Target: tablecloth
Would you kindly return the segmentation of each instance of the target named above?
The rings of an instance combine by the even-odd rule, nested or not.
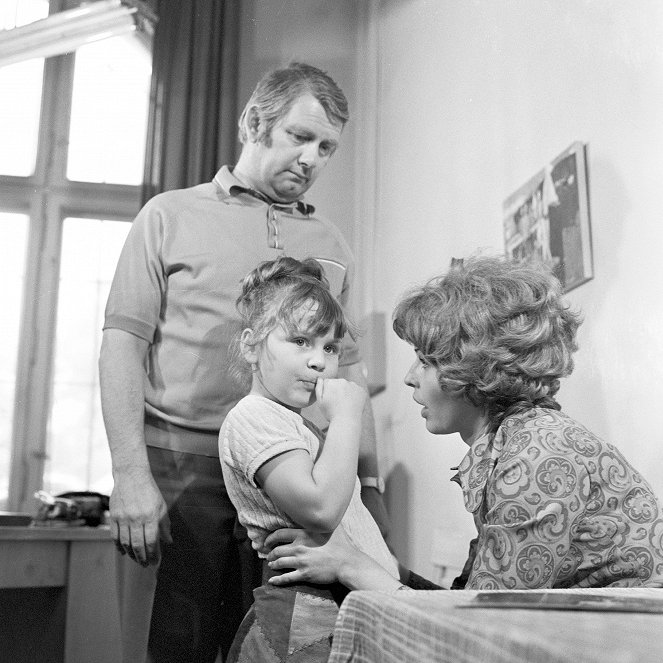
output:
[[[595,610],[560,610],[556,609],[461,607],[476,601],[479,591],[400,591],[393,593],[366,591],[351,592],[343,603],[336,624],[329,663],[421,663],[431,662],[452,663],[663,663],[663,614]],[[558,597],[562,594],[613,597],[618,600],[638,598],[659,603],[663,611],[663,589],[647,589],[607,588],[582,590],[548,590]]]

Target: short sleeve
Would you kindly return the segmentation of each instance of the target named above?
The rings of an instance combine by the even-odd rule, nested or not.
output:
[[[359,349],[356,342],[347,333],[342,342],[341,351],[339,362],[339,366],[349,366],[355,364],[361,360]]]
[[[255,480],[255,474],[264,463],[283,453],[297,449],[306,450],[314,459],[318,449],[313,448],[314,435],[295,419],[295,415],[277,404],[261,398],[248,397],[239,402],[228,414],[222,428],[221,439],[221,458],[226,465],[244,477],[253,487],[257,487]]]
[[[319,257],[315,257],[323,268],[332,292],[337,298],[351,322],[356,325],[358,321],[355,317],[351,305],[351,292],[354,269],[354,263],[350,251],[340,233],[335,227],[329,225],[340,243],[346,248],[347,256],[346,265],[337,261]],[[347,332],[342,342],[339,366],[345,366],[354,364],[361,360],[358,344]]]
[[[158,204],[157,199],[152,199],[138,214],[132,225],[118,262],[106,306],[104,328],[117,328],[131,333],[151,343],[158,323],[166,280],[161,259],[161,252],[164,235],[164,215]]]
[[[351,290],[353,286],[354,264],[351,260],[346,270],[341,293],[339,300],[350,320],[353,324],[358,325],[360,321],[356,319],[355,314],[351,305]],[[361,356],[357,342],[351,337],[349,333],[346,333],[342,345],[339,366],[346,366],[355,364],[361,360]]]

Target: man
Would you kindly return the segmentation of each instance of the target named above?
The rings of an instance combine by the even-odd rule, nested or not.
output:
[[[346,98],[331,77],[311,66],[297,63],[270,73],[259,82],[239,121],[242,152],[234,169],[223,166],[211,183],[155,196],[138,214],[119,261],[107,306],[100,362],[102,404],[113,464],[114,487],[111,497],[111,529],[119,550],[141,564],[132,566],[123,615],[123,644],[125,660],[141,661],[148,647],[152,661],[214,662],[220,645],[224,656],[250,600],[250,589],[260,582],[260,567],[235,522],[235,512],[225,492],[218,455],[218,431],[226,413],[244,394],[231,378],[232,343],[240,327],[234,304],[242,278],[260,262],[284,253],[297,258],[312,257],[320,260],[336,296],[347,305],[353,265],[350,251],[336,227],[315,215],[314,207],[301,200],[336,150],[348,115]],[[379,494],[372,413],[366,408],[359,468],[365,500],[384,532],[387,520]],[[346,378],[365,383],[356,345],[348,339],[341,359]],[[144,624],[151,609],[149,644]],[[155,581],[153,606],[150,592]]]

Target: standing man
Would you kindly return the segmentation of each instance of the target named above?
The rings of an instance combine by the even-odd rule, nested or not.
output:
[[[234,303],[243,277],[260,262],[284,254],[297,258],[314,257],[321,262],[335,295],[347,305],[354,261],[337,227],[316,216],[314,207],[301,199],[335,152],[348,116],[347,98],[332,79],[314,66],[296,63],[266,75],[256,87],[239,120],[242,151],[235,168],[222,167],[211,183],[160,194],[149,201],[136,217],[119,261],[107,305],[100,361],[102,407],[112,457],[114,484],[110,505],[112,534],[120,551],[134,560],[123,599],[123,646],[125,661],[144,661],[148,649],[152,662],[214,663],[220,646],[224,655],[251,600],[251,589],[260,583],[260,567],[245,535],[236,524],[235,512],[225,490],[218,455],[218,432],[226,413],[245,394],[231,377],[232,342],[240,326]],[[387,527],[376,457],[372,412],[366,408],[358,474],[364,481],[363,497],[384,533]],[[356,345],[348,338],[341,360],[347,378],[366,384]]]

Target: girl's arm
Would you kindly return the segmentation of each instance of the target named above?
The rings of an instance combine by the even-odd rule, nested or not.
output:
[[[315,532],[331,532],[338,526],[349,504],[355,485],[357,474],[358,452],[362,426],[362,415],[367,393],[357,384],[341,379],[319,379],[316,388],[316,396],[322,410],[330,423],[324,445],[315,463],[308,453],[302,450],[292,450],[275,457],[260,467],[256,473],[256,479],[275,504],[300,526]]]

